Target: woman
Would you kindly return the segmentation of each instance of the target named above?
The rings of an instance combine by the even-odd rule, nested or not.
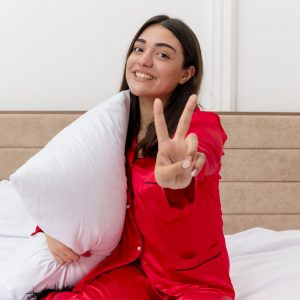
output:
[[[229,276],[229,262],[222,227],[222,219],[218,186],[219,181],[220,162],[226,137],[217,115],[209,112],[203,112],[196,105],[196,95],[199,91],[202,77],[202,60],[198,40],[190,28],[181,21],[164,15],[151,18],[139,30],[130,45],[121,90],[129,89],[131,93],[131,104],[129,125],[126,144],[128,189],[128,201],[126,218],[122,239],[112,254],[87,275],[70,291],[52,292],[43,298],[47,300],[80,299],[131,300],[170,299],[187,300],[204,299],[217,300],[234,299],[234,292]],[[58,262],[69,263],[80,258],[77,254],[51,237],[47,237],[49,248]]]

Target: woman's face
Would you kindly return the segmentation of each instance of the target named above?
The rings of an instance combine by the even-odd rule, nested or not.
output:
[[[135,95],[141,98],[151,98],[152,100],[157,97],[164,101],[168,99],[176,87],[178,83],[184,83],[190,70],[182,68],[184,59],[182,46],[175,36],[167,29],[161,25],[155,24],[144,30],[135,42],[131,53],[127,60],[126,69],[126,77],[130,91]]]

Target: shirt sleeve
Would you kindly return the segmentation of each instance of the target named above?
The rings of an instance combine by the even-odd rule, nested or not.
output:
[[[206,156],[206,160],[200,172],[197,177],[197,180],[202,180],[206,176],[220,175],[219,174],[221,163],[221,159],[224,153],[223,151],[225,143],[227,139],[227,135],[222,127],[219,116],[215,113],[211,112],[199,112],[194,114],[194,117],[191,123],[189,133],[193,132],[197,134],[198,138],[198,152],[203,152]]]
[[[206,112],[196,111],[193,115],[188,133],[195,133],[198,137],[198,152],[204,153],[206,157],[206,160],[197,176],[193,178],[189,186],[180,190],[175,190],[164,188],[164,193],[171,207],[183,208],[188,204],[194,201],[195,190],[200,182],[207,176],[219,176],[219,173],[221,165],[221,159],[224,153],[223,151],[224,145],[227,139],[227,135],[222,127],[219,116],[215,113],[211,112]]]

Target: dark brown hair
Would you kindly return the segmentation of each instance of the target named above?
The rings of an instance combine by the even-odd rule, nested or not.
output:
[[[183,84],[178,84],[165,107],[164,108],[164,112],[170,136],[171,136],[175,133],[178,122],[189,96],[199,93],[201,83],[203,74],[203,65],[201,52],[199,43],[197,38],[193,31],[182,21],[179,19],[169,17],[165,15],[159,15],[153,17],[144,23],[134,37],[130,45],[126,58],[126,62],[132,52],[134,44],[136,40],[146,28],[150,27],[151,25],[158,24],[171,31],[180,43],[183,49],[183,53],[184,57],[183,66],[184,69],[194,65],[195,69],[195,75]],[[133,140],[138,135],[140,124],[139,98],[131,93],[130,94],[130,110],[129,121],[126,144],[126,151],[128,150]],[[154,124],[152,121],[149,125],[144,139],[138,143],[137,151],[142,148],[143,157],[154,157],[157,153],[157,139]],[[126,67],[125,65],[120,91],[127,90],[129,88],[126,78]]]

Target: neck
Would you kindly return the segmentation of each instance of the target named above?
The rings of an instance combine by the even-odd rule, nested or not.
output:
[[[144,99],[146,98],[141,98],[139,99],[140,111],[140,130],[146,130],[148,126],[153,120],[153,107],[154,99],[148,99],[150,98]]]
[[[148,125],[152,122],[154,121],[153,105],[154,103],[155,98],[151,98],[139,97],[140,113],[140,130],[144,130],[147,129]],[[161,99],[164,107],[167,101],[167,100]]]

